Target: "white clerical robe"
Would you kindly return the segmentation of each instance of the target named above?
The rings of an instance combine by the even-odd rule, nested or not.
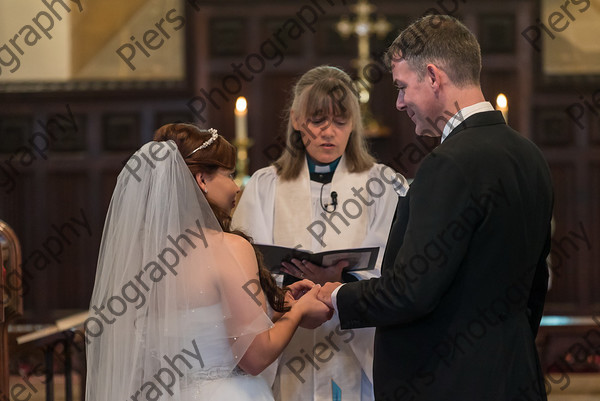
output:
[[[405,195],[408,185],[406,179],[388,166],[376,164],[368,171],[361,173],[349,173],[342,157],[331,182],[324,185],[310,180],[306,162],[299,177],[291,181],[280,181],[273,166],[261,169],[254,174],[246,186],[233,216],[232,227],[243,231],[251,236],[256,244],[272,244],[292,247],[296,246],[316,252],[327,250],[378,246],[380,250],[375,270],[352,273],[360,279],[378,277],[388,235],[398,198]],[[299,328],[277,362],[263,372],[263,376],[273,385],[275,399],[281,401],[319,401],[332,400],[341,393],[343,401],[373,401],[372,380],[372,364],[374,328],[341,330],[338,315],[315,330]],[[338,193],[336,211],[329,214],[323,210],[322,204],[332,203],[330,195],[333,190]]]

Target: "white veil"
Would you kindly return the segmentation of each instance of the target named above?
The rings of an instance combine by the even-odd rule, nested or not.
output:
[[[87,378],[86,401],[145,399],[178,399],[180,392],[193,381],[197,386],[205,378],[224,377],[235,373],[236,363],[243,355],[257,333],[268,329],[272,324],[255,296],[260,289],[256,275],[246,274],[224,242],[224,233],[173,141],[147,143],[131,157],[119,175],[105,222],[90,309],[90,317],[86,323],[87,357]]]

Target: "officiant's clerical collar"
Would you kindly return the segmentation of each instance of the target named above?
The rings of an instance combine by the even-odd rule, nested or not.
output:
[[[331,182],[334,173],[341,159],[341,157],[328,164],[319,163],[313,159],[307,154],[307,162],[309,170],[310,176],[311,181],[316,181],[322,183],[326,183]]]

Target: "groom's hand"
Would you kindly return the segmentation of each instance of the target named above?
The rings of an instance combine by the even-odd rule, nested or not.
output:
[[[316,285],[297,301],[294,306],[296,308],[300,308],[302,315],[302,319],[299,325],[304,328],[313,329],[319,326],[332,317],[334,311],[331,309],[317,298],[320,289],[320,285]]]
[[[337,282],[334,283],[330,282],[324,285],[320,290],[317,297],[322,302],[326,304],[329,308],[334,309],[333,306],[331,295],[335,289],[342,285],[341,283]]]

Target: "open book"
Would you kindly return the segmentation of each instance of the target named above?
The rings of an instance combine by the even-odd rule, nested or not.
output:
[[[280,270],[282,261],[290,261],[294,258],[301,260],[307,260],[317,265],[324,266],[331,266],[342,260],[347,260],[350,266],[343,270],[349,271],[368,270],[374,269],[379,251],[379,247],[358,248],[327,251],[316,253],[310,251],[273,245],[254,244],[260,250],[264,257],[265,266],[273,273],[278,274],[282,273]]]

